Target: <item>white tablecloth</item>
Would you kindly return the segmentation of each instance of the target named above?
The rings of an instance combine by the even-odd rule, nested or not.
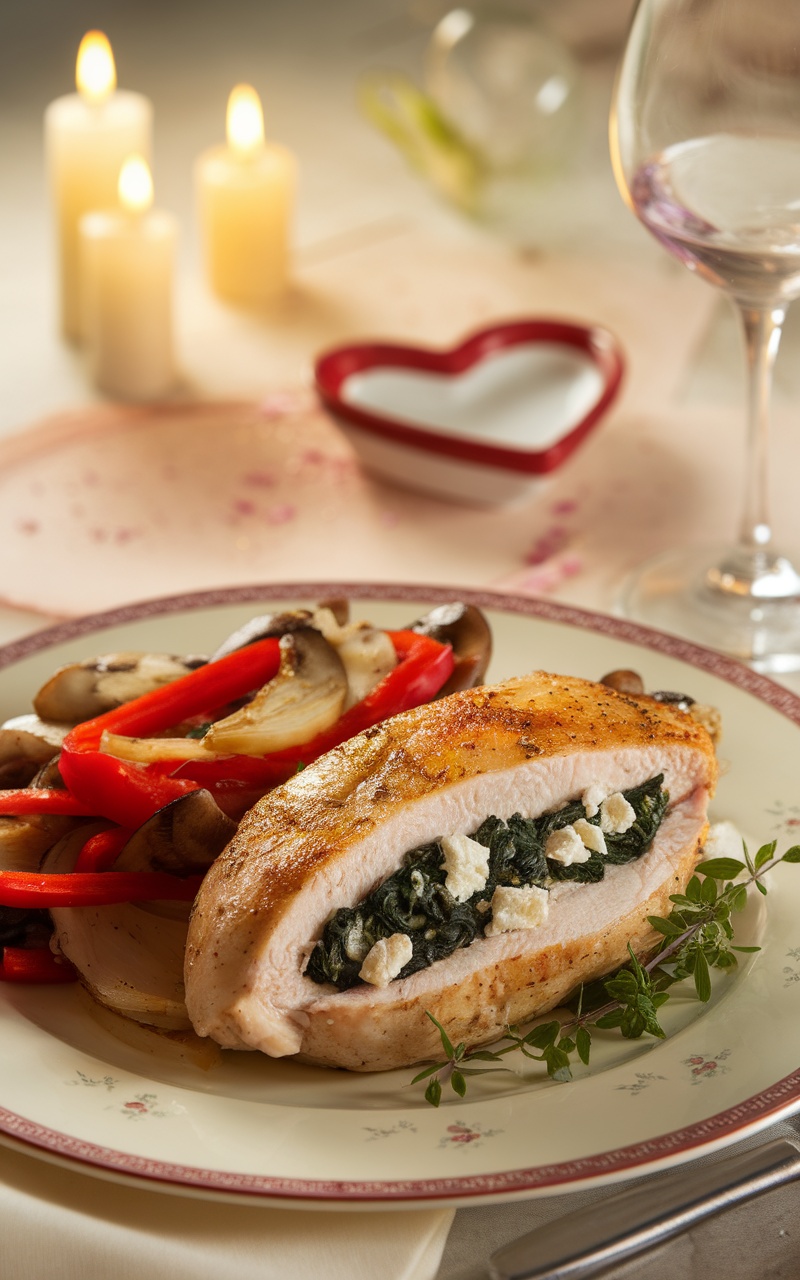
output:
[[[613,187],[604,141],[612,62],[585,62],[586,113],[580,150],[566,179],[532,198],[529,247],[522,255],[442,208],[356,113],[354,88],[361,70],[389,63],[419,76],[427,25],[446,6],[398,0],[259,4],[235,0],[221,7],[207,0],[155,8],[126,0],[106,13],[123,86],[145,91],[155,100],[157,201],[178,214],[184,231],[177,302],[183,383],[178,398],[261,398],[273,389],[307,384],[313,354],[334,342],[372,334],[444,345],[478,324],[514,315],[547,313],[607,324],[624,342],[630,367],[625,393],[603,431],[556,481],[546,502],[515,513],[474,514],[439,507],[364,481],[359,501],[406,540],[365,545],[350,577],[490,584],[610,609],[616,584],[631,559],[676,539],[733,532],[741,472],[740,384],[738,338],[711,293],[668,260],[625,211]],[[104,1182],[12,1151],[0,1149],[0,1274],[3,1280],[189,1280],[224,1277],[300,1280],[474,1280],[491,1249],[553,1215],[573,1211],[583,1194],[457,1212],[436,1209],[406,1213],[322,1214],[223,1205]],[[83,31],[98,21],[96,6],[77,2],[47,9],[37,0],[6,0],[0,44],[0,135],[3,170],[0,206],[0,435],[26,431],[46,416],[82,409],[103,399],[88,385],[81,354],[64,347],[56,334],[52,252],[42,164],[41,115],[48,100],[70,89],[73,55]],[[225,98],[234,81],[250,78],[263,91],[268,132],[296,150],[301,169],[295,278],[287,299],[269,315],[243,315],[210,299],[199,276],[191,177],[195,154],[222,135]],[[678,1243],[634,1274],[646,1280],[685,1275],[697,1280],[795,1277],[800,1268],[792,1189]],[[796,520],[798,328],[791,324],[777,372],[776,515],[791,530]],[[33,612],[0,610],[0,638],[11,638],[47,621]],[[47,564],[37,560],[33,545],[29,603],[47,599]],[[320,565],[306,550],[283,578],[320,577]],[[577,22],[584,0],[558,6],[562,23]],[[594,1],[588,45],[602,47]]]

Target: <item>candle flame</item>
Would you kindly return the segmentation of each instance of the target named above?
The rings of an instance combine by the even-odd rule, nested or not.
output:
[[[93,104],[99,104],[106,100],[116,87],[116,68],[110,43],[104,33],[92,29],[84,36],[79,47],[76,66],[76,85],[83,99]]]
[[[229,146],[240,158],[248,158],[254,155],[264,146],[264,126],[262,106],[257,92],[250,85],[240,84],[232,90],[228,100],[227,111],[227,137]]]
[[[130,213],[144,213],[151,207],[153,200],[153,180],[147,163],[141,155],[133,154],[125,161],[120,172],[118,182],[118,195],[123,209]]]

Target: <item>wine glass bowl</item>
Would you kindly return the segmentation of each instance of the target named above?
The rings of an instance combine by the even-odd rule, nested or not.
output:
[[[800,574],[773,542],[768,499],[768,413],[771,376],[788,305],[800,294],[800,0],[761,0],[754,11],[750,0],[639,0],[618,76],[611,116],[611,160],[621,194],[641,222],[678,261],[729,296],[740,319],[746,353],[748,446],[746,493],[738,541],[730,547],[692,548],[667,553],[632,576],[625,588],[621,606],[630,615],[739,656],[760,670],[779,673],[800,670]]]

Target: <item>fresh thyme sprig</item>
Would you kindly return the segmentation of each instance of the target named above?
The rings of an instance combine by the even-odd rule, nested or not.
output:
[[[777,840],[761,846],[753,859],[743,841],[744,862],[728,856],[701,861],[683,893],[669,896],[674,908],[667,917],[648,916],[651,926],[662,937],[653,956],[643,965],[628,944],[629,960],[615,973],[579,989],[573,1017],[566,1021],[554,1019],[524,1032],[516,1025],[507,1026],[501,1048],[470,1050],[464,1042],[454,1047],[441,1023],[427,1011],[440,1034],[445,1060],[429,1064],[412,1079],[412,1085],[427,1079],[425,1098],[432,1106],[438,1106],[447,1083],[459,1097],[465,1097],[468,1077],[508,1069],[501,1062],[512,1051],[545,1065],[548,1076],[561,1083],[572,1079],[571,1065],[575,1054],[585,1066],[589,1064],[593,1029],[618,1029],[624,1037],[634,1039],[646,1034],[663,1040],[666,1034],[659,1021],[658,1010],[670,999],[669,987],[691,978],[697,998],[706,1003],[711,997],[711,969],[729,970],[737,965],[737,953],[756,952],[759,947],[734,945],[731,917],[744,909],[751,885],[766,896],[767,890],[762,877],[779,862],[800,863],[800,846],[793,846],[776,859]]]

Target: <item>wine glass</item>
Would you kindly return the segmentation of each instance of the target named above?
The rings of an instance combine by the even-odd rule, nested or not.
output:
[[[639,0],[618,76],[611,116],[611,151],[615,176],[623,198],[657,240],[686,267],[728,294],[740,318],[746,352],[748,441],[746,493],[737,546],[687,549],[663,555],[636,572],[627,583],[621,605],[629,615],[742,658],[760,671],[783,673],[800,670],[800,573],[773,543],[768,500],[768,416],[771,376],[788,306],[800,293],[800,0]]]

